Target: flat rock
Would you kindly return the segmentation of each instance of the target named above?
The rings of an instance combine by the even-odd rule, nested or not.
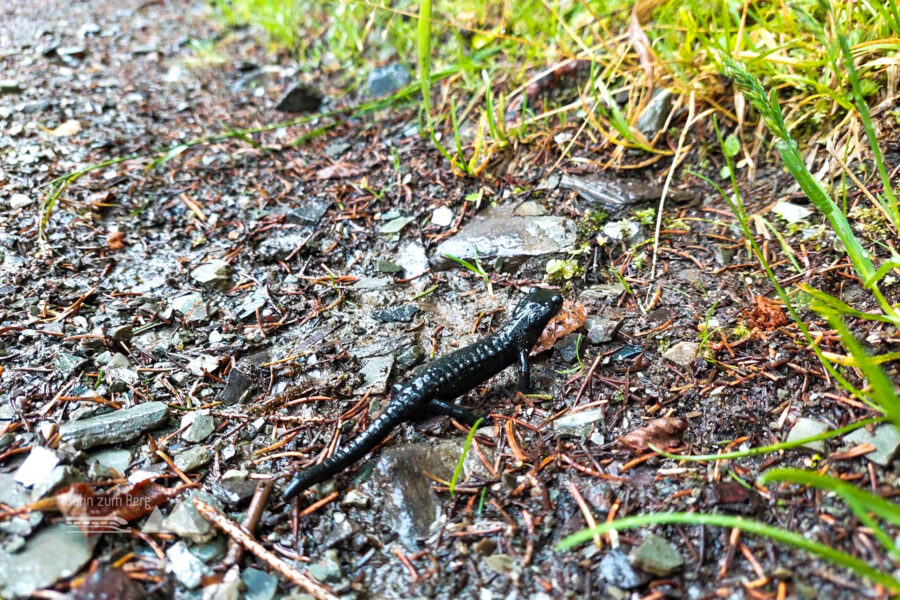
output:
[[[386,356],[378,356],[362,360],[360,371],[364,378],[364,382],[355,392],[361,395],[371,388],[371,394],[383,394],[387,388],[387,382],[394,362],[394,358],[391,354]]]
[[[644,542],[630,553],[629,559],[633,566],[653,575],[664,577],[669,575],[683,566],[684,560],[678,551],[666,540],[656,535],[650,535]]]
[[[77,449],[85,449],[97,446],[133,440],[138,437],[145,431],[152,429],[164,422],[168,414],[168,407],[164,402],[152,401],[131,408],[123,409],[99,416],[64,424],[60,428],[61,439]]]
[[[604,581],[617,587],[628,590],[636,588],[646,583],[649,579],[646,574],[635,570],[624,553],[615,549],[608,552],[599,563],[598,568],[598,572],[600,576]]]
[[[110,448],[97,451],[91,453],[92,458],[106,467],[116,470],[119,474],[124,474],[132,461],[132,451],[127,449]]]
[[[448,226],[453,222],[454,214],[453,210],[446,206],[442,206],[437,208],[432,212],[431,223],[439,227],[444,227]]]
[[[198,266],[191,271],[191,278],[201,284],[224,291],[231,286],[231,267],[226,261],[218,259],[214,259],[203,263]]]
[[[882,424],[871,433],[865,428],[857,429],[846,436],[845,442],[852,446],[864,443],[871,443],[875,448],[874,452],[869,452],[865,456],[869,461],[882,466],[888,466],[895,457],[900,446],[900,433],[893,424]]]
[[[285,222],[290,224],[311,225],[316,225],[326,213],[331,204],[329,201],[307,200],[302,202],[296,207],[288,211],[285,215]]]
[[[211,451],[201,445],[197,445],[182,451],[174,455],[173,460],[175,466],[185,473],[190,473],[206,465],[212,460],[213,456]]]
[[[208,410],[197,410],[186,413],[182,418],[180,427],[185,428],[181,434],[182,439],[188,442],[197,443],[201,442],[215,430],[215,420]]]
[[[370,97],[377,98],[390,95],[406,85],[410,82],[410,75],[408,70],[403,65],[395,63],[374,69],[368,74],[366,84]]]
[[[791,442],[815,436],[819,434],[823,433],[829,429],[828,425],[816,420],[804,417],[797,420],[787,436],[787,442]],[[825,452],[825,446],[824,439],[801,445],[803,447],[816,452]]]
[[[206,565],[198,558],[191,553],[184,541],[179,541],[170,547],[166,552],[166,556],[168,560],[166,567],[167,571],[173,573],[180,583],[189,589],[194,589],[199,587],[202,581],[202,577],[208,572]]]
[[[378,459],[373,477],[376,484],[385,491],[385,503],[382,509],[386,520],[397,533],[402,544],[410,550],[418,549],[417,537],[428,536],[432,525],[439,516],[443,501],[432,489],[433,482],[425,473],[449,481],[461,456],[463,445],[463,440],[450,440],[436,445],[421,443],[386,448]],[[463,474],[458,481],[463,482],[470,473],[485,474],[476,452],[470,450],[464,463]]]
[[[48,481],[53,471],[59,463],[60,459],[53,450],[40,446],[34,446],[30,451],[28,456],[15,473],[15,480],[24,486],[29,487],[44,483]]]
[[[608,342],[612,340],[616,332],[625,318],[625,311],[617,308],[610,308],[603,311],[601,315],[588,317],[586,321],[587,336],[589,341],[593,344],[598,344]]]
[[[700,344],[696,342],[686,342],[682,341],[675,344],[668,349],[663,355],[664,358],[684,367],[690,366],[696,358],[699,352]]]
[[[422,311],[417,306],[410,304],[405,304],[389,308],[374,311],[372,316],[381,321],[387,323],[407,323],[411,321],[415,315]]]
[[[21,598],[29,596],[36,590],[52,585],[61,579],[73,576],[91,559],[95,545],[101,536],[86,537],[78,529],[60,523],[42,529],[27,541],[24,550],[10,554],[0,550],[0,596],[7,598]]]
[[[402,245],[393,261],[395,263],[403,268],[403,277],[406,279],[416,278],[425,273],[429,268],[429,261],[424,246],[416,242],[412,241]]]
[[[509,207],[498,207],[487,209],[472,219],[457,235],[445,240],[438,245],[431,259],[431,265],[436,269],[447,269],[457,264],[445,255],[471,261],[477,256],[482,261],[501,259],[517,264],[531,257],[563,252],[572,249],[577,237],[575,223],[568,218],[551,216],[527,217],[517,217]]]
[[[788,223],[793,224],[803,221],[813,214],[812,209],[801,205],[783,201],[778,203],[772,208],[772,212],[779,216]]]
[[[553,421],[553,428],[558,437],[584,438],[590,435],[595,423],[604,419],[604,410],[601,408],[596,408],[565,415]]]
[[[653,138],[656,134],[664,125],[672,108],[673,96],[672,92],[667,89],[659,89],[654,91],[653,95],[638,118],[636,126],[639,131],[649,138]]]
[[[244,596],[244,600],[272,600],[275,596],[277,589],[278,581],[275,576],[254,568],[250,567],[245,569],[241,574],[241,579],[245,587]]]
[[[632,209],[652,204],[657,203],[662,194],[663,186],[648,182],[641,179],[616,179],[592,175],[575,175],[563,174],[559,181],[560,187],[576,191],[580,197],[589,203],[597,206],[614,218],[622,216]],[[668,197],[677,202],[683,202],[691,200],[693,196],[680,190],[670,188]]]
[[[237,367],[233,367],[230,371],[226,380],[226,384],[219,396],[219,400],[226,405],[232,405],[236,403],[245,401],[251,389],[253,381],[250,377]]]

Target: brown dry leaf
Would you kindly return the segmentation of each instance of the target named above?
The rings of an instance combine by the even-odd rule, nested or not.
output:
[[[687,427],[687,423],[684,419],[673,417],[655,419],[649,423],[632,431],[619,439],[622,444],[634,452],[638,453],[651,450],[650,445],[663,449],[671,449],[680,445],[680,439]]]
[[[113,251],[118,250],[124,247],[125,239],[124,233],[119,231],[115,231],[108,234],[107,239],[107,245],[109,250]]]
[[[164,487],[149,480],[145,480],[131,486],[117,486],[98,493],[91,485],[84,483],[76,483],[69,486],[56,496],[57,509],[65,516],[74,518],[77,524],[86,534],[90,534],[94,528],[89,519],[122,519],[129,522],[148,514],[157,506],[178,493],[180,490]]]
[[[632,13],[631,19],[627,31],[627,33],[639,58],[639,62],[649,81],[652,82],[654,73],[653,58],[649,40],[642,28],[640,19],[636,6]]]
[[[81,123],[76,120],[68,120],[49,132],[51,135],[59,137],[66,137],[74,135],[80,132],[82,129]]]
[[[764,296],[760,295],[755,297],[755,305],[743,311],[743,315],[748,321],[752,328],[756,328],[766,331],[771,331],[788,323],[788,320],[780,304],[771,300]]]
[[[349,165],[345,163],[339,163],[319,170],[316,174],[316,178],[321,180],[338,179],[348,178],[363,174],[366,169],[356,166]]]
[[[548,323],[533,349],[532,354],[539,354],[551,348],[555,342],[564,336],[577,330],[585,324],[587,315],[584,305],[579,302],[566,301],[558,314]]]

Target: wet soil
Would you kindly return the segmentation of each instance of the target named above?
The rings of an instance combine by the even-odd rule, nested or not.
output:
[[[716,464],[673,462],[619,441],[657,419],[681,420],[670,446],[688,454],[783,442],[801,417],[838,428],[871,414],[835,387],[777,303],[770,285],[744,244],[727,206],[702,182],[686,173],[674,178],[679,194],[666,210],[656,269],[652,272],[652,222],[604,230],[590,216],[597,202],[560,182],[547,146],[518,144],[498,156],[490,176],[478,180],[456,177],[418,129],[416,107],[398,107],[334,122],[323,119],[254,136],[181,149],[150,170],[146,159],[112,165],[79,178],[65,190],[41,233],[41,204],[51,179],[93,162],[173,146],[231,128],[258,127],[287,119],[275,109],[283,92],[299,81],[313,86],[333,108],[364,99],[365,89],[342,94],[338,74],[299,69],[288,59],[271,56],[253,29],[226,30],[201,3],[28,1],[0,7],[0,79],[18,82],[0,97],[0,420],[0,473],[26,497],[50,496],[71,482],[149,478],[172,490],[184,482],[161,453],[231,518],[240,522],[258,485],[276,480],[254,537],[280,560],[323,581],[338,597],[479,597],[756,598],[877,597],[875,588],[830,565],[762,539],[698,526],[664,526],[628,531],[563,553],[555,544],[593,522],[654,511],[708,511],[745,515],[790,529],[890,570],[838,499],[809,490],[751,489],[758,473],[773,466],[829,466],[847,479],[884,494],[897,489],[896,469],[858,457],[827,461],[844,444]],[[468,429],[438,417],[403,426],[367,461],[287,505],[277,498],[287,476],[361,431],[416,366],[493,331],[528,284],[560,286],[569,302],[581,302],[589,321],[534,359],[535,396],[517,395],[513,369],[475,388],[460,403],[495,416],[496,425],[479,430],[454,494],[447,490]],[[70,571],[38,584],[67,592],[78,569],[129,574],[97,584],[161,596],[200,597],[202,586],[226,585],[222,534],[143,533],[144,516],[129,534],[105,534]],[[772,166],[744,185],[749,207],[785,230],[800,260],[799,270],[775,257],[782,283],[804,281],[868,310],[866,295],[815,216],[792,230],[768,211],[780,199],[802,205],[787,175]],[[73,423],[153,403],[169,407],[160,423],[150,407],[116,425],[122,439],[72,432]],[[61,464],[24,486],[19,469],[35,448],[52,447]],[[248,590],[265,594],[275,570],[247,551],[240,563]],[[491,283],[442,257],[441,244],[457,253],[475,244]],[[855,328],[873,353],[897,349],[888,327]],[[10,565],[36,534],[3,529],[3,558]],[[545,281],[548,261],[574,258],[583,269],[568,280]],[[659,162],[640,173],[603,174],[658,185],[668,165]],[[110,448],[130,451],[119,469],[104,472],[95,465]],[[843,352],[834,333],[820,323],[824,350]],[[333,128],[303,144],[289,145],[301,134],[327,124]],[[688,161],[717,174],[722,161],[697,156]],[[773,259],[780,247],[760,226],[760,242]],[[159,507],[169,516],[189,489]],[[298,593],[282,576],[277,594]],[[199,558],[202,582],[185,566]],[[54,562],[32,552],[26,560]]]

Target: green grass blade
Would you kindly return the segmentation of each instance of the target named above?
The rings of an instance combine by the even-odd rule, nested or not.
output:
[[[560,550],[567,550],[593,539],[594,535],[602,535],[612,530],[616,531],[652,525],[668,524],[704,525],[738,529],[744,532],[762,536],[802,550],[828,561],[838,566],[846,568],[874,583],[882,585],[895,593],[900,593],[900,583],[890,574],[874,568],[864,561],[848,554],[807,538],[800,534],[741,517],[726,515],[673,512],[675,513],[654,513],[623,518],[580,531],[562,540],[556,547]]]
[[[840,436],[853,431],[872,424],[883,422],[885,418],[878,417],[866,419],[837,429],[824,432],[810,437],[792,441],[752,448],[745,450],[717,454],[695,455],[683,455],[673,454],[653,446],[650,447],[662,456],[672,459],[697,462],[702,461],[730,460],[773,453],[794,448],[818,441]]]
[[[470,429],[466,439],[459,459],[456,466],[449,486],[449,490],[452,496],[455,492],[456,484],[462,472],[465,460],[472,443],[476,431],[483,419],[479,418]]]

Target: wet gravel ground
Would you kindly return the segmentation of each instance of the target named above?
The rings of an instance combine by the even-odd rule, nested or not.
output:
[[[51,179],[94,162],[169,147],[231,127],[248,128],[285,120],[274,108],[283,92],[299,81],[312,83],[333,105],[345,100],[329,80],[267,56],[251,30],[224,31],[199,3],[27,1],[0,6],[0,395],[2,503],[14,509],[80,482],[154,480],[173,495],[159,507],[167,520],[161,534],[147,528],[151,515],[132,521],[132,530],[84,538],[40,512],[0,529],[0,585],[11,598],[50,586],[65,592],[79,569],[92,571],[80,598],[117,588],[120,596],[228,597],[243,585],[248,597],[303,596],[249,551],[234,571],[223,563],[227,539],[191,512],[197,495],[239,522],[265,481],[277,480],[254,537],[283,562],[318,579],[340,597],[455,597],[776,598],[781,586],[789,598],[876,598],[875,589],[839,570],[764,540],[696,526],[648,527],[562,553],[554,545],[594,521],[654,511],[703,510],[745,515],[786,527],[874,562],[873,547],[835,498],[808,491],[747,490],[762,469],[775,465],[813,466],[843,445],[722,464],[680,463],[638,453],[618,440],[631,432],[695,453],[781,442],[804,417],[833,428],[866,416],[865,408],[834,390],[779,309],[754,299],[772,293],[720,202],[686,178],[681,183],[695,203],[669,209],[656,280],[650,277],[652,225],[633,221],[600,231],[589,217],[591,198],[530,167],[482,182],[454,178],[416,128],[415,110],[392,110],[347,120],[303,146],[285,147],[307,129],[290,127],[255,136],[257,147],[231,140],[176,151],[151,170],[146,160],[110,165],[71,183],[40,232],[42,201]],[[460,402],[496,416],[496,425],[479,430],[454,495],[447,491],[467,430],[440,417],[403,425],[372,459],[286,505],[277,498],[287,475],[357,434],[386,403],[390,384],[404,381],[417,366],[492,332],[528,285],[544,281],[548,263],[574,254],[584,271],[569,280],[548,282],[584,308],[583,323],[534,359],[535,396],[516,395],[513,369],[478,387]],[[864,296],[841,272],[826,235],[803,246],[808,282],[859,302]],[[846,477],[882,491],[896,488],[896,470],[858,458],[829,464]],[[773,172],[753,195],[760,207],[779,199],[785,176]],[[492,285],[441,255],[474,260],[474,246]],[[881,327],[865,332],[874,352],[897,345]],[[676,432],[669,437],[643,429],[656,418]],[[704,340],[721,364],[698,358]],[[730,333],[740,323],[751,333],[738,344]],[[623,272],[633,296],[609,270]]]

